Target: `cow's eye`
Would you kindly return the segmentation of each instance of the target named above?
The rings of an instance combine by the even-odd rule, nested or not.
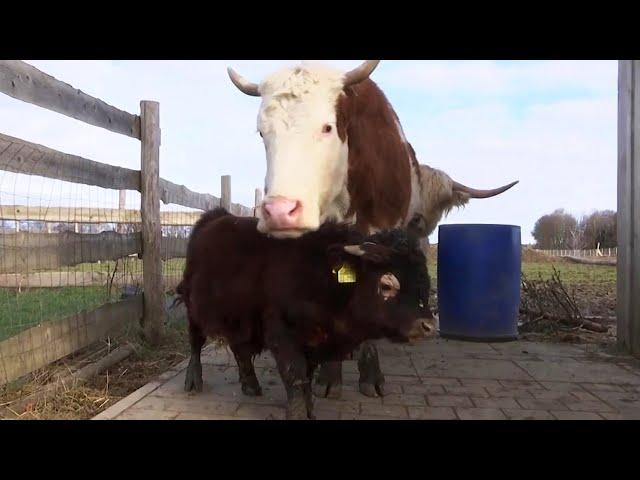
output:
[[[262,139],[263,137],[263,135],[261,131],[258,131],[259,134]]]
[[[332,126],[328,124],[325,124],[322,129],[322,132],[325,134],[331,133],[332,130]]]

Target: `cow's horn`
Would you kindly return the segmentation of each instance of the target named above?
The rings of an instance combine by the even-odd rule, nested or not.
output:
[[[377,66],[381,60],[367,60],[358,67],[346,73],[344,77],[344,86],[346,87],[351,85],[356,84],[368,78],[373,71]]]
[[[366,252],[362,249],[360,245],[347,245],[343,247],[344,251],[352,255],[360,257],[361,256],[365,255]]]
[[[495,196],[502,193],[516,185],[520,181],[515,181],[511,183],[495,189],[485,190],[471,188],[457,182],[453,181],[453,190],[469,194],[471,198],[487,198]]]
[[[259,87],[258,85],[247,80],[229,67],[227,70],[230,78],[234,85],[242,92],[248,95],[253,96],[260,96]]]

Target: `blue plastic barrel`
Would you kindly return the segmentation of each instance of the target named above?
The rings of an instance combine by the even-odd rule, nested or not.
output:
[[[508,341],[517,339],[517,327],[520,297],[521,253],[521,232],[519,226],[484,224],[451,224],[440,226],[438,236],[438,264],[437,275],[440,336],[446,338],[475,341]]]

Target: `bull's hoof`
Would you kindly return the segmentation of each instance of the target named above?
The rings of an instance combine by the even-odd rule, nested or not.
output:
[[[338,383],[322,384],[316,382],[313,388],[315,396],[323,398],[336,399],[341,398],[342,392],[342,383]]]
[[[256,378],[251,380],[247,380],[243,381],[241,386],[243,394],[249,396],[262,396],[262,390]]]
[[[384,390],[384,383],[375,383],[359,382],[359,391],[364,395],[370,397],[376,397],[378,396],[383,397],[385,393]]]
[[[318,397],[334,399],[339,399],[342,394],[342,362],[328,362],[321,365],[313,388],[315,395]]]
[[[198,392],[202,392],[203,388],[202,370],[201,366],[197,366],[190,363],[187,369],[186,373],[184,389],[187,392],[193,391]]]
[[[293,400],[289,402],[286,412],[286,420],[309,420],[313,415],[308,409],[305,401],[303,397],[298,397]]]

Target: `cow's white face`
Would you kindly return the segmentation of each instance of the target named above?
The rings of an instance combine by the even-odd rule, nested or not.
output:
[[[262,101],[258,116],[257,126],[265,146],[267,166],[264,203],[258,210],[258,230],[279,237],[296,237],[307,231],[316,229],[327,219],[343,220],[348,206],[347,180],[348,166],[348,148],[346,138],[342,141],[338,134],[336,109],[338,98],[343,92],[343,74],[325,67],[306,65],[279,72],[266,79],[260,86]]]

